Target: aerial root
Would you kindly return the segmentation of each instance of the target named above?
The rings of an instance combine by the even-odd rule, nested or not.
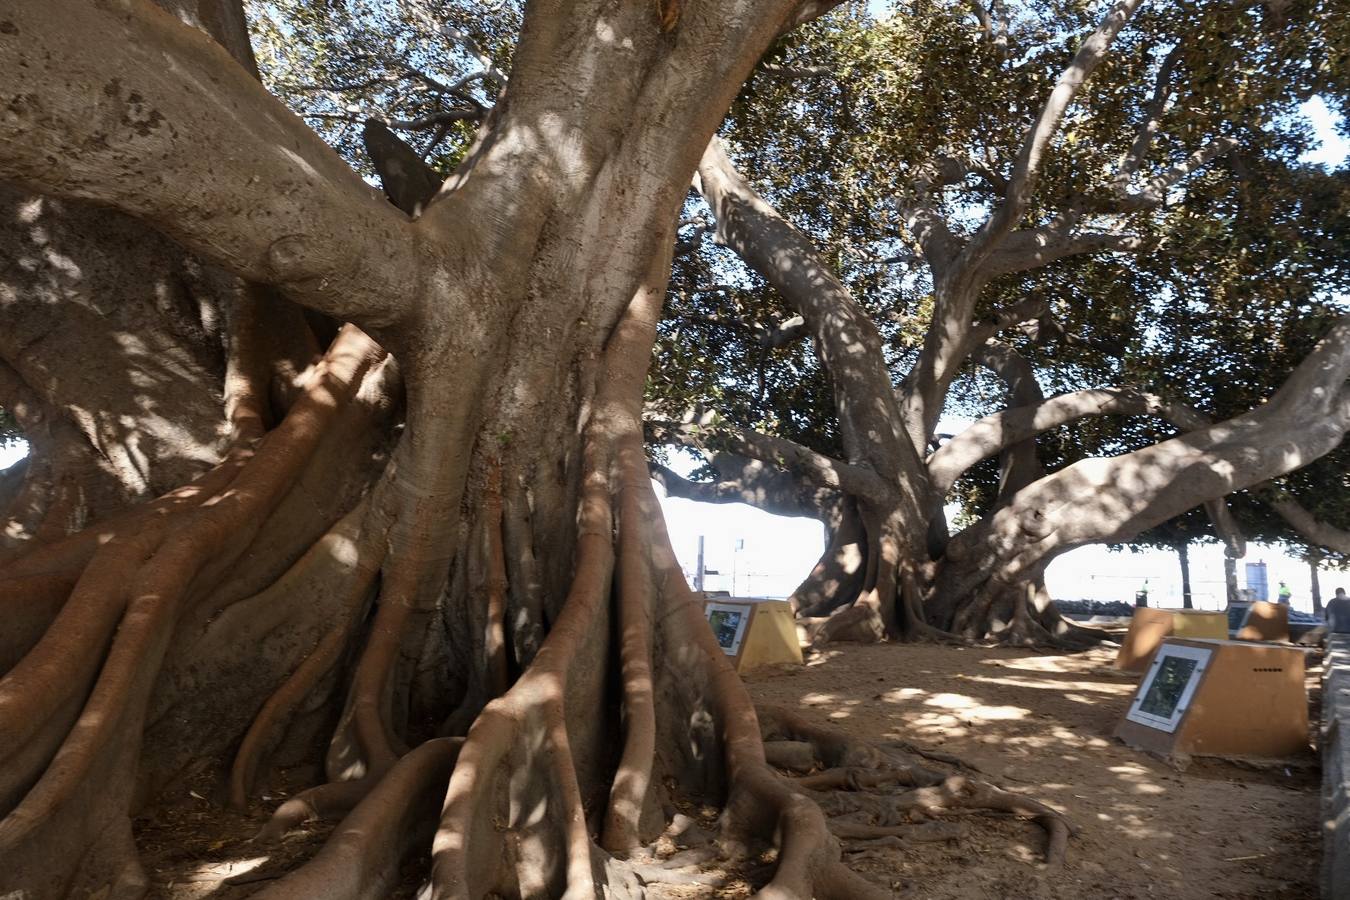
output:
[[[259,900],[293,900],[298,897],[352,900],[389,896],[397,880],[401,861],[409,852],[427,845],[435,826],[440,801],[463,744],[463,738],[443,738],[426,741],[404,756],[375,784],[367,785],[362,797],[313,859],[257,895]]]
[[[371,775],[365,778],[323,784],[302,791],[280,805],[253,840],[260,842],[273,842],[281,838],[292,829],[308,822],[334,818],[350,811],[372,790],[377,779]]]
[[[642,817],[649,795],[656,752],[656,716],[653,692],[651,614],[656,601],[655,580],[646,551],[652,540],[646,522],[661,512],[651,503],[648,472],[642,444],[632,436],[618,442],[617,453],[619,465],[618,540],[615,572],[618,598],[619,651],[623,696],[624,746],[612,787],[599,846],[612,853],[629,852],[640,844]]]
[[[296,709],[307,700],[315,689],[340,660],[369,597],[383,551],[383,543],[363,534],[354,559],[335,568],[330,550],[324,546],[330,538],[342,539],[345,534],[358,528],[366,507],[363,501],[344,517],[285,574],[255,599],[277,594],[294,597],[292,577],[315,577],[315,572],[345,577],[350,582],[340,586],[345,597],[335,622],[295,670],[267,700],[254,718],[237,751],[230,772],[229,795],[231,805],[238,810],[244,808],[263,759],[281,738]]]
[[[231,769],[229,796],[231,806],[237,809],[245,808],[263,756],[271,750],[281,731],[295,709],[335,664],[346,641],[346,628],[337,627],[330,630],[296,670],[269,698],[253,721],[240,746]]]
[[[167,513],[127,517],[142,527],[96,550],[73,592],[37,645],[0,682],[0,734],[30,735],[92,680],[92,687],[80,713],[36,783],[0,824],[0,848],[12,848],[49,820],[83,785],[99,759],[119,748],[118,735],[140,732],[147,702],[191,586],[221,575],[247,546],[286,491],[343,399],[352,394],[373,344],[357,329],[347,328],[320,364],[305,397],[254,453],[235,453],[196,483],[198,489],[176,491],[151,506]],[[223,493],[205,494],[201,485],[221,483]],[[63,672],[75,674],[70,680],[52,677]],[[5,743],[21,749],[27,739]]]

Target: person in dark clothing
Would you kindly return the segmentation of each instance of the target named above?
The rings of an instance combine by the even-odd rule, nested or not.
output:
[[[1327,632],[1334,633],[1350,634],[1350,598],[1344,588],[1337,588],[1334,596],[1328,603],[1326,607]]]

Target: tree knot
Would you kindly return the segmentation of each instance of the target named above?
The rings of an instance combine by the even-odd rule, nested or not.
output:
[[[267,251],[267,260],[270,271],[281,281],[296,281],[315,277],[323,273],[323,266],[311,251],[310,242],[306,235],[289,235],[273,241]]]

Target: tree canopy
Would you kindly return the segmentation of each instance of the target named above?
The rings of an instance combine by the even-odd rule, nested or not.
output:
[[[678,808],[721,809],[710,851],[773,861],[749,876],[762,897],[879,900],[888,894],[843,863],[840,837],[899,835],[888,816],[913,809],[1012,812],[1043,827],[1047,864],[1062,861],[1072,831],[1060,813],[1019,793],[752,703],[677,566],[649,473],[673,491],[823,517],[830,545],[792,601],[811,640],[985,641],[1083,648],[1103,636],[1060,617],[1044,588],[1045,565],[1076,545],[1125,542],[1199,506],[1234,541],[1230,497],[1247,491],[1321,546],[1348,546],[1336,458],[1350,424],[1350,316],[1344,315],[1346,177],[1299,162],[1310,141],[1297,104],[1312,96],[1345,110],[1347,23],[1332,0],[1201,6],[1176,1],[867,4],[814,0],[296,2],[219,0],[23,0],[0,11],[5,127],[0,136],[0,402],[33,450],[0,481],[0,889],[38,898],[142,896],[148,888],[132,821],[146,803],[199,777],[240,809],[255,809],[276,768],[299,763],[305,787],[265,815],[262,844],[313,818],[343,819],[316,856],[261,889],[260,899],[388,897],[403,876],[436,900],[497,896],[632,897],[673,874],[647,862]],[[646,448],[676,445],[706,454],[699,481],[649,463]],[[778,768],[785,748],[834,773],[806,788]],[[863,786],[903,788],[884,809],[835,788]],[[942,512],[955,490],[969,511],[957,531]]]

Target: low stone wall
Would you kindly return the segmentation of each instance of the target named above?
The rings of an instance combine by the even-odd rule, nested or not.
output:
[[[1331,635],[1324,665],[1322,733],[1322,759],[1323,775],[1322,820],[1325,840],[1322,873],[1322,895],[1325,900],[1350,900],[1350,635]]]

